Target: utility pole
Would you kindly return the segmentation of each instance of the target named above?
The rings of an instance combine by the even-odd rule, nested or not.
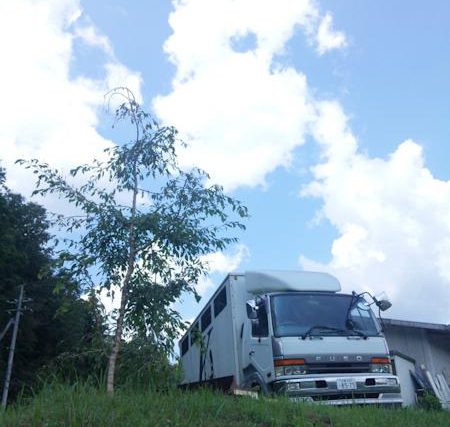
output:
[[[23,296],[24,290],[24,285],[20,285],[20,291],[19,298],[17,302],[16,315],[15,315],[13,332],[12,336],[10,349],[9,354],[8,361],[3,390],[1,406],[6,409],[10,381],[13,363],[16,341],[18,329],[22,307]]]

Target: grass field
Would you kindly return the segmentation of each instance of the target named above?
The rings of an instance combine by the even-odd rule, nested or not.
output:
[[[390,426],[409,427],[419,426],[450,427],[450,413],[445,411],[428,412],[423,410],[387,409],[370,407],[334,408],[292,403],[284,399],[262,399],[254,400],[249,398],[226,396],[222,394],[204,390],[193,392],[171,391],[167,393],[120,391],[111,399],[102,391],[90,386],[80,384],[72,386],[53,384],[44,387],[34,398],[23,399],[15,405],[11,405],[4,413],[0,413],[0,427],[54,427],[58,426],[77,427],[123,427],[160,426],[278,426],[283,427],[314,426],[318,427],[341,426],[386,427]]]

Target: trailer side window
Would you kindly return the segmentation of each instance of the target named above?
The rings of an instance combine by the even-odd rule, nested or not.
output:
[[[199,334],[199,330],[198,321],[192,328],[190,334],[190,342],[191,346],[193,346],[195,341],[196,336]]]
[[[201,330],[203,333],[206,329],[211,323],[211,307],[209,306],[206,310],[201,317]]]
[[[257,337],[267,337],[268,335],[268,321],[266,308],[264,304],[259,304],[258,307],[257,314],[258,312],[258,317],[256,321],[252,321],[252,336]]]
[[[188,351],[189,347],[189,341],[187,336],[186,336],[181,343],[181,354],[182,356]]]
[[[220,312],[224,309],[227,303],[226,292],[226,288],[224,287],[217,296],[214,300],[214,316],[217,317]]]

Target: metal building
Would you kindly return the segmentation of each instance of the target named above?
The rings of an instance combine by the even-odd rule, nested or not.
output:
[[[429,373],[434,385],[433,389],[440,395],[444,407],[449,404],[448,388],[441,382],[445,381],[450,386],[450,325],[419,322],[391,319],[383,319],[384,333],[400,380],[402,387],[402,395],[404,402],[408,405],[414,404],[415,394],[415,385],[410,373],[423,366]]]
[[[392,352],[397,352],[405,355],[415,360],[416,364],[425,366],[433,376],[442,374],[450,385],[450,325],[418,322],[392,319],[383,319],[384,331],[389,347]]]

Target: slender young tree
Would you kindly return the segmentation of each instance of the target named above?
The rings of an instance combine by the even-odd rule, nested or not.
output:
[[[107,161],[96,160],[90,165],[82,165],[70,171],[71,181],[48,165],[37,160],[17,161],[37,174],[35,194],[43,196],[55,193],[63,197],[80,211],[80,215],[67,217],[58,216],[55,223],[76,237],[65,239],[65,248],[59,251],[59,265],[70,271],[74,277],[97,289],[120,290],[120,307],[116,314],[114,337],[109,358],[107,377],[107,392],[113,394],[115,369],[125,327],[129,334],[138,334],[169,351],[179,328],[183,326],[179,315],[171,306],[185,292],[192,292],[198,297],[194,287],[200,277],[207,272],[207,265],[201,256],[225,248],[238,239],[229,235],[231,229],[245,229],[241,221],[248,216],[247,209],[238,201],[226,195],[220,186],[208,184],[208,175],[199,169],[181,170],[177,163],[176,149],[179,144],[176,128],[158,125],[137,103],[132,93],[127,88],[118,88],[108,95],[123,97],[124,101],[115,112],[117,121],[126,120],[134,131],[131,142],[105,150]],[[72,182],[81,180],[83,184],[77,186]]]

